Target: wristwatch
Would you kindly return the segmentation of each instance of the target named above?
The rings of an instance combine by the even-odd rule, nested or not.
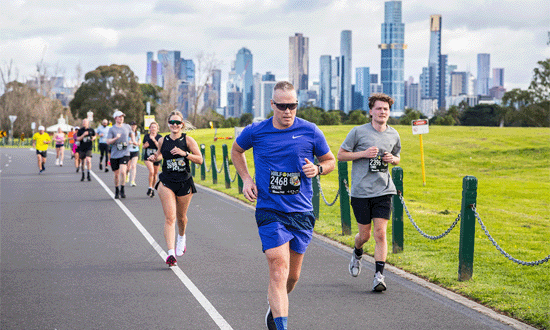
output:
[[[317,165],[318,169],[319,176],[320,175],[323,173],[323,169],[321,165]]]

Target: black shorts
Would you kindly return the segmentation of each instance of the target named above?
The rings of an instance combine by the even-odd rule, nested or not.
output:
[[[88,150],[78,150],[79,155],[80,159],[83,159],[87,157],[92,157],[92,150],[90,149],[86,149]]]
[[[111,161],[111,167],[113,171],[115,171],[119,170],[121,164],[122,165],[127,165],[129,161],[129,156],[125,156],[121,158],[114,158],[116,159],[111,158],[110,163]]]
[[[36,154],[39,155],[40,155],[44,158],[47,158],[47,150],[43,151],[36,150]]]
[[[351,197],[351,205],[353,209],[354,214],[358,223],[364,225],[370,224],[373,218],[390,219],[391,209],[392,195],[385,195],[377,197],[369,198],[361,198]]]
[[[106,153],[110,153],[110,149],[107,143],[99,143],[99,150],[101,154]]]
[[[130,159],[134,158],[135,157],[139,157],[139,151],[134,151],[136,152],[131,151],[130,154]]]
[[[64,147],[64,144],[56,144],[55,147],[58,148]]]
[[[197,191],[192,177],[191,176],[188,180],[181,182],[166,182],[158,181],[155,186],[155,189],[158,190],[158,185],[161,183],[166,187],[172,190],[176,196],[185,196],[191,193],[196,193]]]

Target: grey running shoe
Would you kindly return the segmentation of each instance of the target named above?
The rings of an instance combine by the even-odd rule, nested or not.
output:
[[[361,263],[362,255],[361,257],[357,257],[355,253],[356,252],[352,252],[352,256],[349,265],[349,271],[351,275],[351,276],[356,277],[360,274],[361,270]]]
[[[373,289],[371,290],[378,292],[385,291],[386,289],[386,284],[384,280],[385,278],[386,277],[379,272],[376,272],[373,283]]]

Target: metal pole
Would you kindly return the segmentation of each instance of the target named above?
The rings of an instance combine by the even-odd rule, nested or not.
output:
[[[403,206],[398,194],[392,197],[392,253],[399,253],[403,251],[403,244],[404,240],[403,236]],[[392,169],[392,179],[396,188],[399,194],[403,195],[403,171],[401,167],[397,166]]]
[[[210,146],[211,154],[211,168],[213,184],[217,184],[217,167],[216,163],[215,146],[213,145]]]
[[[476,204],[477,192],[477,179],[472,176],[467,176],[463,178],[463,187],[461,211],[461,224],[460,233],[459,258],[458,281],[466,281],[472,278],[473,271],[474,246],[475,238],[475,227],[476,219],[471,206]]]
[[[206,171],[205,154],[205,145],[203,144],[200,145],[202,157],[203,158],[203,162],[201,166],[201,179],[203,182],[206,178]]]
[[[340,194],[340,205],[341,217],[342,235],[351,235],[351,218],[350,211],[349,194],[347,188],[349,180],[348,179],[348,167],[346,162],[339,161],[338,164],[339,186]]]
[[[230,189],[231,187],[231,182],[229,170],[228,150],[228,148],[227,144],[223,144],[222,146],[223,158],[224,173],[225,179],[225,185],[226,189]]]
[[[422,134],[419,135],[420,143],[421,161],[422,172],[423,186],[426,186],[426,182],[425,167],[424,155],[423,144],[423,139]]]

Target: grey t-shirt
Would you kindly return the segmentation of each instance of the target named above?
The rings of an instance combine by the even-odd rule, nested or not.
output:
[[[107,139],[111,139],[115,137],[120,133],[120,137],[114,142],[111,145],[111,158],[116,159],[122,158],[122,157],[131,155],[128,148],[128,144],[130,140],[131,127],[127,124],[122,124],[121,128],[115,125],[110,128],[107,135]]]
[[[387,164],[373,159],[362,158],[352,161],[351,182],[351,189],[350,196],[360,198],[369,198],[396,194],[397,192],[390,175]],[[363,151],[375,145],[379,150],[379,156],[383,156],[384,152],[389,152],[395,156],[399,157],[401,148],[400,137],[397,131],[388,125],[384,132],[379,132],[369,123],[363,125],[354,127],[348,134],[341,146],[341,148],[347,151],[354,152]]]

